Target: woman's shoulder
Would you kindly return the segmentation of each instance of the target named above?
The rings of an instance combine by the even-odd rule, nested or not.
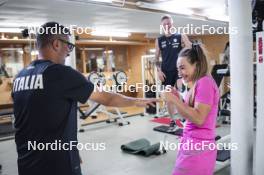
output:
[[[197,81],[197,84],[202,84],[216,86],[215,80],[211,77],[213,76],[207,75],[206,75],[202,77]]]

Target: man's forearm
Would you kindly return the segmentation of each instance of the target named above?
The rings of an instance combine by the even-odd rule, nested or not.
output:
[[[138,99],[125,96],[120,94],[109,92],[102,91],[98,90],[98,91],[92,93],[90,97],[90,100],[95,101],[93,102],[99,103],[106,106],[122,107],[135,106],[138,100]]]
[[[108,102],[107,106],[122,107],[136,106],[134,105],[136,105],[136,101],[139,99],[135,98],[129,97],[119,94],[115,93],[108,93],[109,103]]]
[[[119,94],[110,92],[102,91],[100,92],[93,92],[90,97],[89,99],[95,102],[106,106],[117,107],[127,107],[131,106],[144,107],[149,107],[149,105],[155,107],[154,102],[159,102],[159,100],[151,98],[151,99],[135,98],[129,97]]]

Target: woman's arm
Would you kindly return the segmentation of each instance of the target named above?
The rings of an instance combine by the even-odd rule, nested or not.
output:
[[[203,125],[204,122],[211,109],[211,107],[210,105],[197,102],[195,103],[194,107],[191,107],[187,105],[179,99],[180,98],[176,96],[170,92],[164,92],[163,96],[164,100],[170,103],[174,104],[179,114],[185,118],[189,120],[193,123],[199,126]]]

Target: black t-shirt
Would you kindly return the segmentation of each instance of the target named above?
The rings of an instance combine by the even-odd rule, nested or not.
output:
[[[77,102],[85,103],[93,91],[94,86],[81,74],[77,71],[68,66],[53,63],[47,60],[38,60],[33,62],[27,67],[20,72],[14,80],[12,95],[14,102],[15,128],[17,129],[15,139],[18,155],[18,170],[20,175],[77,175],[81,174],[79,155],[77,148],[75,146],[70,150],[63,149],[58,143],[73,143],[77,146]],[[51,146],[45,143],[57,143],[57,148]],[[42,145],[45,144],[44,151]]]
[[[172,35],[168,37],[164,36],[164,35],[158,38],[158,43],[160,51],[161,51],[162,61],[161,67],[162,71],[177,71],[176,66],[178,55],[182,48],[181,43],[181,35],[179,34],[172,34]]]

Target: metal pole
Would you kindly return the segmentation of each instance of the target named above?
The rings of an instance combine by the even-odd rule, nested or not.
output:
[[[231,80],[231,143],[237,143],[238,150],[231,150],[231,175],[248,175],[252,174],[253,160],[253,50],[251,12],[252,12],[251,7],[250,1],[246,0],[229,0],[229,16],[230,18],[229,27],[236,29],[237,33],[231,33],[230,36]]]

